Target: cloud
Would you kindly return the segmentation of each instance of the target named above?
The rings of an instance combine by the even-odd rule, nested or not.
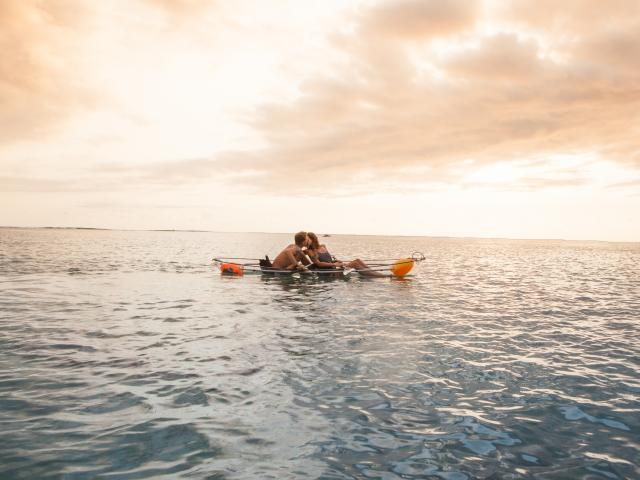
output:
[[[78,49],[81,35],[81,25],[86,12],[82,3],[62,0],[47,2],[39,2],[15,0],[6,0],[0,3],[0,100],[0,144],[43,135],[49,127],[60,122],[78,108],[96,101],[91,91],[83,84],[80,75],[82,64]]]
[[[637,191],[635,192],[640,195],[640,178],[629,180],[627,181],[614,183],[606,186],[610,189],[631,188]]]
[[[250,167],[256,162],[255,155],[248,155],[243,159],[237,159],[237,153],[233,152],[227,156],[223,154],[212,158],[192,158],[170,161],[156,161],[148,164],[136,165],[114,162],[97,165],[91,165],[66,171],[62,170],[56,175],[0,175],[0,192],[121,192],[125,191],[138,192],[153,190],[166,190],[199,184],[210,184],[217,181],[221,185],[231,181],[230,185],[236,190],[246,184],[246,179],[259,177],[262,173]],[[237,186],[232,185],[234,181],[239,181]]]
[[[173,15],[191,14],[200,12],[203,9],[207,9],[216,3],[211,0],[146,0],[150,5],[164,10]]]
[[[539,48],[535,41],[520,41],[516,35],[510,34],[499,34],[494,36],[482,38],[477,47],[465,50],[446,59],[439,64],[453,79],[496,82],[502,81],[521,84],[530,82],[532,78],[540,77],[545,74],[544,69],[552,66],[538,57]]]
[[[508,2],[500,3],[497,10],[501,19],[528,28],[538,30],[545,34],[552,34],[558,38],[571,42],[577,39],[582,35],[590,35],[599,30],[620,26],[624,28],[637,21],[640,10],[640,4],[635,0],[610,0],[605,4],[598,0],[565,0],[561,2],[553,0],[515,0]]]
[[[376,188],[401,191],[405,188],[437,189],[444,185],[470,185],[468,175],[486,166],[564,154],[598,156],[638,169],[640,165],[640,2],[617,0],[605,3],[594,0],[488,2],[478,1],[402,0],[366,3],[348,12],[334,30],[310,43],[319,65],[299,73],[310,63],[294,56],[280,60],[283,71],[295,71],[296,82],[287,78],[290,95],[272,96],[240,116],[263,141],[253,152],[247,148],[208,156],[179,158],[171,162],[147,160],[129,164],[100,160],[79,173],[75,181],[46,180],[44,169],[31,177],[7,173],[3,187],[12,191],[114,189],[136,186],[185,185],[224,178],[246,187],[273,193],[328,195],[356,193]],[[94,136],[105,135],[111,139],[100,150],[120,142],[130,130],[124,116],[139,116],[151,132],[180,108],[161,108],[166,97],[186,110],[201,99],[188,93],[195,80],[207,86],[213,71],[233,70],[234,43],[223,53],[217,41],[241,35],[247,49],[273,35],[283,35],[264,10],[251,17],[250,4],[196,0],[138,0],[128,10],[82,1],[27,2],[8,0],[0,3],[0,124],[0,145],[27,139],[40,139],[54,128],[62,128],[65,120],[102,102],[114,110],[112,138],[106,129],[95,128]],[[538,171],[513,184],[523,189],[588,184],[578,171],[558,178],[551,159],[546,173]],[[163,51],[173,60],[184,60],[196,74],[162,76],[163,71],[184,73],[183,63],[174,72],[162,58]],[[158,151],[133,142],[136,156],[151,157]],[[103,68],[103,83],[88,81],[92,66]],[[108,58],[97,55],[127,53],[110,70]],[[245,96],[226,82],[219,95]],[[123,106],[109,98],[116,91],[130,103]],[[233,32],[219,33],[228,22],[242,26]],[[245,78],[260,70],[237,69]],[[111,31],[116,14],[123,24]],[[222,129],[211,122],[212,138]],[[237,82],[248,90],[251,82]],[[204,155],[201,147],[193,155]]]
[[[125,117],[144,116],[126,109],[131,107],[123,104],[122,91],[135,91],[146,68],[161,73],[165,66],[161,50],[169,47],[187,52],[199,44],[206,44],[211,52],[215,44],[215,33],[209,34],[208,29],[217,32],[225,19],[216,15],[216,3],[204,0],[142,0],[126,2],[94,2],[90,0],[2,0],[0,4],[0,127],[0,147],[24,141],[41,141],[65,130],[68,121],[85,113],[111,111]],[[206,20],[197,17],[207,12]]]
[[[394,178],[402,189],[403,179],[421,179],[424,183],[459,182],[470,171],[483,165],[565,153],[597,155],[640,168],[640,54],[640,24],[625,17],[634,8],[631,2],[599,3],[598,16],[606,20],[607,28],[593,28],[594,22],[582,2],[550,2],[549,12],[531,2],[521,2],[501,13],[504,17],[487,19],[475,2],[387,2],[356,14],[354,32],[335,36],[335,44],[345,59],[335,64],[334,74],[318,75],[300,85],[300,95],[294,102],[265,104],[254,112],[253,126],[268,140],[269,148],[250,158],[239,152],[235,159],[250,168],[264,172],[262,177],[247,179],[252,185],[269,191],[322,192],[366,180],[370,186],[387,184]],[[558,182],[539,175],[527,183],[531,188],[559,183],[565,185],[583,184],[583,179],[564,179]],[[520,24],[526,24],[536,35],[521,35],[508,28],[496,31],[497,26]]]
[[[43,179],[28,177],[20,177],[0,176],[0,192],[6,193],[9,192],[62,192],[72,190],[74,190],[74,182],[72,182],[61,180]]]
[[[480,3],[472,0],[450,0],[446,2],[434,0],[401,0],[397,1],[380,3],[364,13],[360,19],[361,31],[371,37],[386,37],[407,40],[421,40],[455,33],[470,27],[475,22]]]
[[[142,0],[143,6],[161,13],[163,17],[163,25],[167,31],[178,31],[184,36],[199,35],[203,32],[198,32],[198,26],[205,26],[214,31],[221,28],[223,19],[228,21],[228,18],[224,19],[220,14],[222,9],[218,2],[211,0]],[[217,15],[214,17],[208,15],[213,12]],[[203,22],[197,20],[202,20],[203,16],[207,21]],[[207,38],[203,34],[202,39]]]

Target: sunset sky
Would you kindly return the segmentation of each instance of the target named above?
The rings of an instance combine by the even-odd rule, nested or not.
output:
[[[640,241],[640,0],[407,1],[147,0],[0,0],[0,225],[288,232],[304,229],[335,233],[583,239]]]

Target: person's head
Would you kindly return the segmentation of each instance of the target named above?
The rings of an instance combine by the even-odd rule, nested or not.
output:
[[[308,232],[307,234],[310,240],[310,245],[309,247],[314,250],[318,249],[320,246],[318,238],[315,233],[311,232]]]
[[[302,231],[295,234],[294,239],[296,245],[301,248],[305,246],[306,246],[308,238],[306,232]]]

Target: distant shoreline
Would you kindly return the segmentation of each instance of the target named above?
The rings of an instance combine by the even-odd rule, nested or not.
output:
[[[32,227],[26,226],[0,226],[0,229],[23,229],[46,230],[80,230],[103,231],[139,231],[172,232],[199,232],[222,233],[245,233],[243,232],[218,232],[209,230],[165,229],[118,229],[112,228],[90,227],[67,227],[45,226]],[[245,232],[248,233],[255,233],[253,232]]]
[[[399,234],[393,235],[371,234],[339,233],[333,233],[327,234],[323,233],[319,235],[340,236],[386,237],[426,238],[439,239],[478,240],[530,241],[569,242],[615,243],[620,244],[638,244],[640,241],[605,240],[583,239],[543,238],[524,238],[502,237],[447,236],[437,235],[413,235]],[[0,230],[7,230],[11,229],[22,230],[63,230],[131,232],[173,232],[196,233],[240,234],[257,234],[286,235],[292,232],[260,232],[256,231],[250,232],[205,230],[189,229],[123,229],[119,228],[85,227],[29,226],[6,226],[0,225]]]

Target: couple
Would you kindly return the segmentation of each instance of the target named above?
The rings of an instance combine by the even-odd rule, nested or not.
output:
[[[312,232],[297,232],[294,237],[294,244],[289,245],[273,260],[272,267],[281,270],[336,269],[352,268],[356,270],[361,274],[379,277],[385,277],[386,275],[372,270],[360,259],[345,262],[336,260],[329,252],[324,244],[320,244],[316,235]]]

